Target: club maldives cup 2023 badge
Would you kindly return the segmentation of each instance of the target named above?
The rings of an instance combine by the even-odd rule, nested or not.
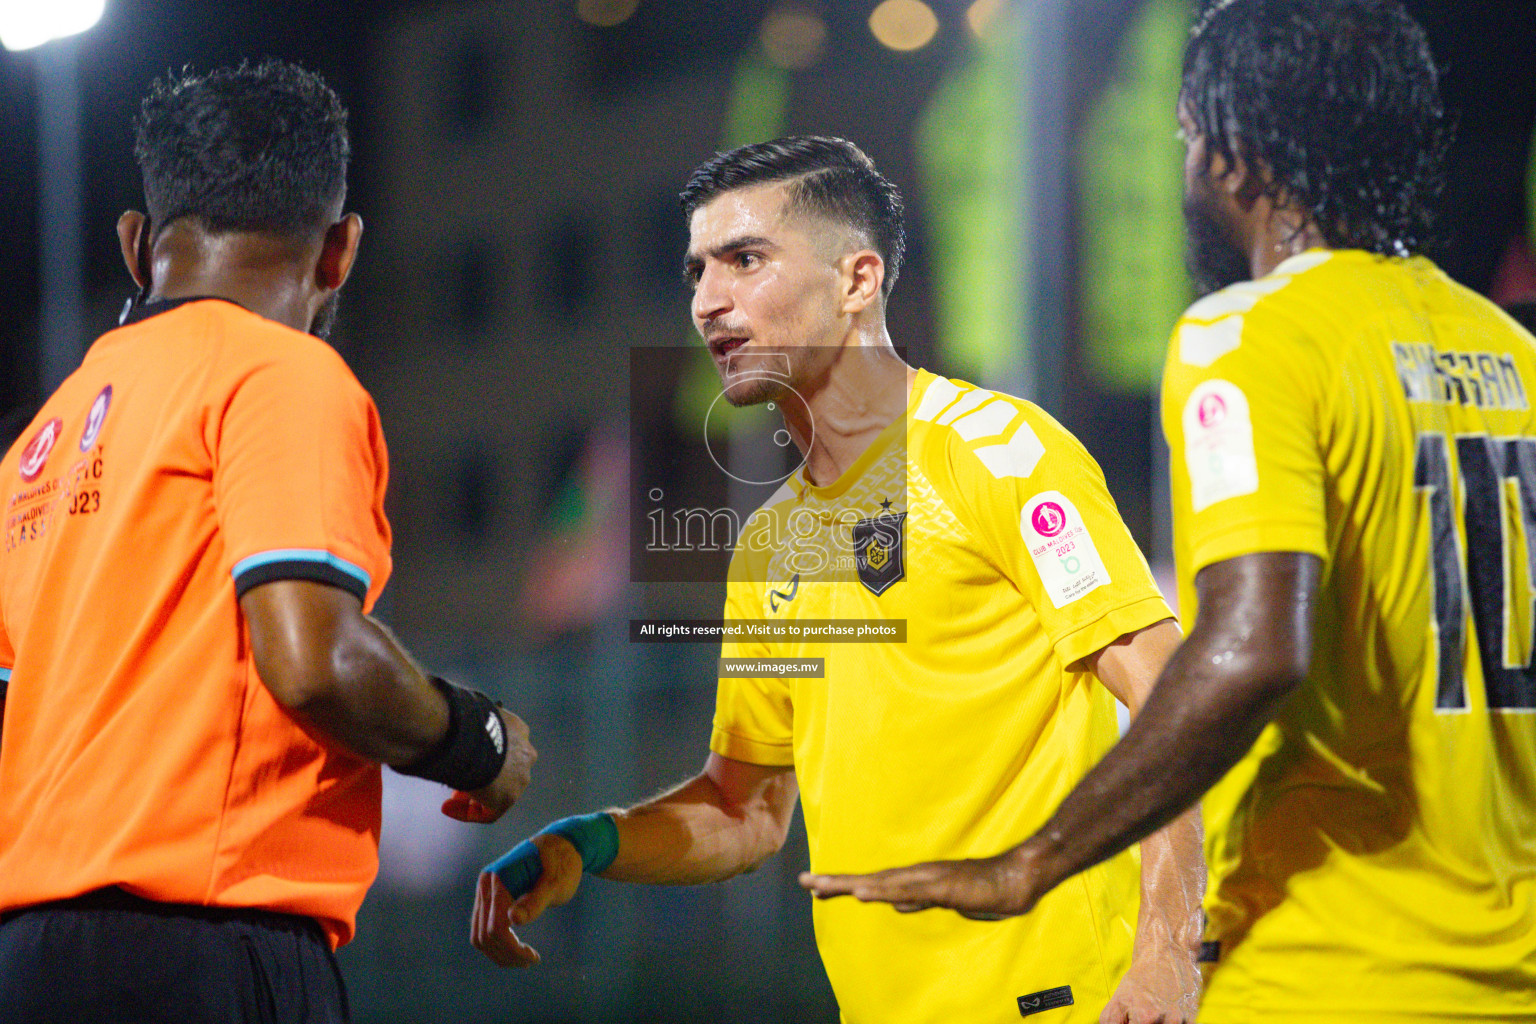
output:
[[[904,522],[907,512],[896,514],[886,514],[858,521],[851,529],[859,581],[877,597],[905,576],[903,549]]]
[[[59,417],[55,417],[46,422],[25,446],[19,457],[19,468],[22,481],[28,483],[34,481],[42,472],[63,430],[63,422]]]

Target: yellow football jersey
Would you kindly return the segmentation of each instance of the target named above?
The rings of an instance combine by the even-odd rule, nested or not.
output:
[[[1536,677],[1531,668],[1536,571],[1536,430],[1528,389],[1536,384],[1536,346],[1510,318],[1421,258],[1389,259],[1358,251],[1313,250],[1288,260],[1265,278],[1234,286],[1195,303],[1176,327],[1164,381],[1163,420],[1170,445],[1181,598],[1188,622],[1196,614],[1193,578],[1205,566],[1256,551],[1308,551],[1325,562],[1310,676],[1204,804],[1210,882],[1207,939],[1219,943],[1200,1018],[1207,1023],[1503,1020],[1536,1018]]]
[[[1112,698],[1081,662],[1120,637],[1171,616],[1091,457],[1064,429],[1030,403],[920,372],[906,410],[836,482],[817,488],[797,474],[748,521],[733,559],[725,612],[728,620],[763,620],[804,629],[821,620],[906,622],[905,643],[844,643],[811,636],[723,643],[723,658],[824,658],[824,678],[721,678],[711,748],[724,756],[761,764],[794,765],[800,785],[813,871],[864,872],[925,860],[993,855],[1026,838],[1118,736]],[[902,916],[889,907],[841,899],[814,905],[818,944],[845,1020],[854,1024],[983,1024],[1027,1019],[1045,1024],[1095,1021],[1128,962],[1138,899],[1138,860],[1129,852],[1070,880],[1025,917],[981,923],[944,910]]]

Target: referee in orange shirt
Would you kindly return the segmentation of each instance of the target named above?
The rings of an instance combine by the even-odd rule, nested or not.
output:
[[[344,107],[323,80],[289,64],[274,62],[164,79],[145,98],[135,131],[149,214],[125,213],[118,224],[124,258],[140,290],[121,327],[101,337],[0,463],[0,958],[0,1022],[344,1022],[347,998],[331,951],[351,937],[357,910],[376,872],[382,764],[454,787],[443,812],[465,821],[491,822],[524,790],[535,755],[522,722],[480,694],[426,675],[368,613],[390,571],[390,533],[383,509],[388,460],[374,403],[323,338],[358,248],[361,220],[342,213],[349,146]]]

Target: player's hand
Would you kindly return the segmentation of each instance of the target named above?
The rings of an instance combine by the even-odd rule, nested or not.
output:
[[[1201,993],[1201,978],[1194,956],[1176,943],[1168,943],[1152,953],[1137,953],[1100,1018],[1100,1024],[1194,1024]]]
[[[863,902],[886,902],[902,913],[945,907],[977,920],[994,920],[1029,912],[1039,897],[1032,890],[1033,873],[1026,868],[1016,850],[990,858],[931,862],[864,875],[820,875],[803,872],[799,878],[801,886],[823,899],[849,895]]]
[[[532,966],[540,962],[540,956],[534,948],[520,940],[513,929],[536,920],[548,907],[563,905],[573,897],[580,883],[583,870],[582,858],[573,845],[562,836],[545,834],[531,838],[540,854],[541,874],[529,891],[515,898],[494,874],[483,873],[479,876],[471,926],[471,943],[499,966]]]
[[[456,791],[442,804],[442,813],[457,820],[473,823],[490,823],[496,821],[513,805],[530,783],[532,767],[538,756],[530,742],[528,727],[519,717],[504,708],[498,707],[508,748],[505,761],[500,773],[489,785],[471,793]]]

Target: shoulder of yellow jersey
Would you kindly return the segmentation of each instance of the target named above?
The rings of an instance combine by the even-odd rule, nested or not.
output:
[[[1287,260],[1264,278],[1241,282],[1204,297],[1189,306],[1175,327],[1168,357],[1170,363],[1205,368],[1249,342],[1261,344],[1276,338],[1292,344],[1309,333],[1308,322],[1319,313],[1317,299],[1332,292],[1357,269],[1349,255],[1325,250],[1312,250]]]
[[[935,375],[928,383],[913,413],[908,442],[915,464],[937,484],[947,480],[968,490],[998,483],[1015,485],[1032,477],[1046,456],[1089,459],[1079,442],[1048,413],[1026,400]]]

